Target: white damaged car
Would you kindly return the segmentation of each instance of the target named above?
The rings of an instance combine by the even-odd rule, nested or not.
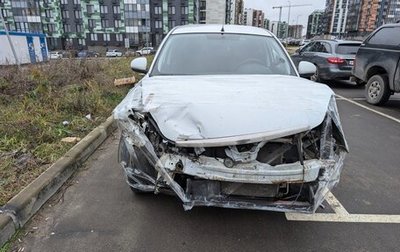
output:
[[[173,28],[163,41],[149,69],[146,58],[135,58],[130,65],[134,71],[145,73],[144,77],[129,93],[113,112],[122,133],[119,149],[119,161],[125,172],[128,184],[134,192],[175,193],[183,203],[184,209],[188,210],[195,206],[208,206],[293,212],[313,213],[323,201],[326,193],[338,182],[348,148],[340,121],[333,91],[325,85],[314,83],[299,76],[311,76],[315,71],[315,66],[307,62],[301,62],[297,71],[289,56],[276,38],[267,30],[248,26],[214,25],[191,25]]]

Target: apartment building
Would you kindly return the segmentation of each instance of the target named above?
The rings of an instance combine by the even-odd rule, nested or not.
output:
[[[244,4],[243,0],[227,0],[226,2],[227,6],[226,13],[226,23],[229,24],[242,24],[243,18],[243,12]]]
[[[288,30],[288,25],[286,22],[272,21],[273,22],[269,22],[269,26],[268,30],[272,32],[273,34],[279,38],[285,38]]]
[[[231,15],[226,13],[230,13],[230,1],[232,0],[199,0],[199,23],[204,24],[224,24],[228,23],[230,16]]]
[[[322,10],[315,10],[315,11],[311,13],[308,17],[307,30],[306,34],[306,38],[310,39],[311,38],[315,36],[322,35],[323,33],[323,21],[324,11]]]
[[[119,47],[126,46],[136,48],[148,45],[156,46],[160,44],[162,39],[169,30],[178,25],[197,23],[198,17],[197,0],[69,0],[0,0],[0,8],[5,20],[6,26],[12,31],[41,32],[46,34],[50,50],[59,49],[82,49],[91,46]],[[0,25],[0,30],[5,28]]]
[[[198,23],[198,8],[196,0],[151,0],[150,3],[150,36],[150,40],[152,45],[159,45],[161,42],[163,37],[174,27],[180,25],[193,24]]]
[[[366,36],[381,25],[389,23],[394,23],[400,20],[400,0],[326,0],[326,8],[323,17],[323,27],[324,33],[334,35],[349,37],[356,37],[361,38]]]
[[[263,27],[264,27],[264,12],[260,10],[257,10],[249,8],[245,8],[244,10],[243,19],[243,24],[248,26]]]
[[[289,38],[300,39],[302,38],[303,26],[304,25],[289,25],[288,30],[288,36]]]

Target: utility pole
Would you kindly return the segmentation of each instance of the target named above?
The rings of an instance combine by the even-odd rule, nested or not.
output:
[[[286,38],[290,37],[289,36],[289,31],[290,17],[291,6],[291,2],[289,0],[288,3],[288,18],[287,27]]]
[[[290,15],[291,8],[295,7],[299,7],[312,6],[312,4],[308,4],[294,5],[291,4],[289,0],[289,5],[283,6],[275,6],[271,8],[274,9],[279,9],[279,15],[278,32],[278,36],[279,34],[279,33],[281,21],[282,8],[288,8],[288,16],[287,31],[286,38],[288,34],[289,25]]]
[[[3,15],[3,14],[0,10],[0,17],[5,30],[6,35],[9,43],[12,50],[13,55],[15,59],[16,63],[19,68],[20,64],[20,63],[17,57],[17,55],[13,44],[11,38],[9,34],[8,27],[6,25]]]

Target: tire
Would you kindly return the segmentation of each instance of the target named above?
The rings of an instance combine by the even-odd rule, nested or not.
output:
[[[316,82],[323,83],[323,81],[320,76],[319,73],[320,70],[319,70],[318,66],[316,66],[316,70],[315,74],[310,77],[310,80]]]
[[[388,78],[387,75],[379,75],[379,74],[371,77],[368,81],[365,88],[365,95],[368,103],[375,105],[382,105],[384,104],[388,101],[391,94],[388,82]]]

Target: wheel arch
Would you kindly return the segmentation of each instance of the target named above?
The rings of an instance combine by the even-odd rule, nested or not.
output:
[[[365,79],[367,83],[369,79],[373,76],[379,74],[388,74],[388,73],[385,68],[384,68],[380,66],[374,66],[370,67],[366,73]]]

